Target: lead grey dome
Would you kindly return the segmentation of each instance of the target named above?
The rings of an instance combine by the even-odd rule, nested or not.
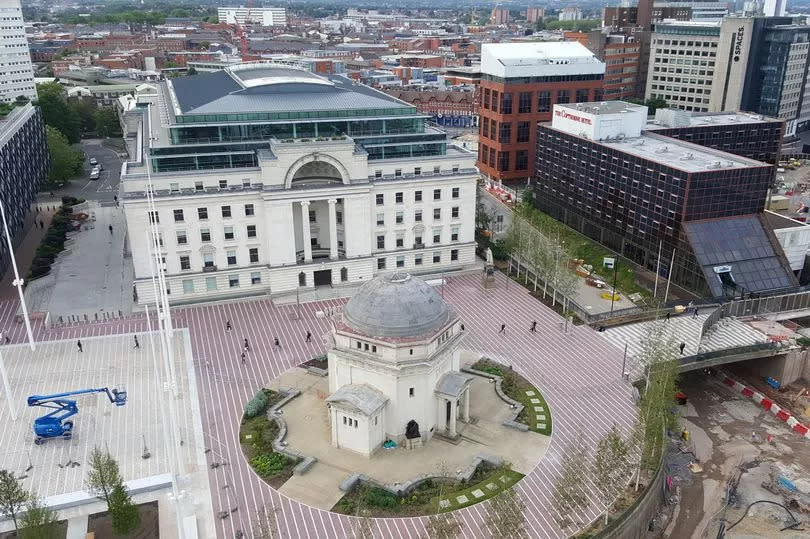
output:
[[[422,280],[405,273],[394,273],[377,277],[365,284],[345,306],[343,312],[344,322],[353,329],[365,335],[373,337],[416,337],[431,334],[443,327],[450,321],[452,311],[436,291]]]

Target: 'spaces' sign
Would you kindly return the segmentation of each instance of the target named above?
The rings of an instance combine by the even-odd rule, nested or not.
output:
[[[592,120],[589,118],[582,117],[568,112],[560,109],[557,109],[554,111],[556,116],[562,118],[571,120],[582,123],[588,125],[592,125]]]

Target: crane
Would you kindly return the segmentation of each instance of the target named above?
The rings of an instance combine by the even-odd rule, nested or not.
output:
[[[125,390],[105,388],[92,388],[60,393],[49,395],[32,395],[27,398],[28,407],[38,406],[54,410],[34,420],[35,444],[40,445],[51,438],[62,437],[69,440],[72,436],[73,421],[65,421],[79,412],[76,401],[65,397],[77,396],[94,393],[105,393],[112,404],[116,406],[124,406],[127,401],[127,394]]]

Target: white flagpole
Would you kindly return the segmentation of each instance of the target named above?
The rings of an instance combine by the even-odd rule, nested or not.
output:
[[[15,278],[12,285],[17,287],[23,312],[24,319],[31,351],[35,350],[35,344],[28,314],[27,306],[24,299],[23,288],[24,281],[20,278],[15,258],[13,245],[6,219],[4,204],[0,200],[0,214],[2,218],[5,236],[8,244],[9,254],[14,272]]]

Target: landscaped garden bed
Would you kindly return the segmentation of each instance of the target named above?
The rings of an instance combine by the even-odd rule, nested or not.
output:
[[[73,206],[85,201],[71,197],[63,197],[61,206],[52,219],[47,232],[37,249],[28,274],[28,280],[32,280],[50,274],[51,267],[60,252],[63,251],[67,233],[71,227]]]
[[[449,478],[445,481],[429,479],[419,485],[406,495],[398,496],[382,488],[364,485],[355,488],[344,496],[331,510],[335,512],[350,515],[355,515],[362,511],[368,511],[371,517],[409,517],[450,511],[478,503],[494,496],[518,482],[524,476],[506,466],[492,467],[482,463],[469,481],[455,484]]]
[[[273,443],[279,433],[279,428],[276,422],[268,419],[266,413],[268,408],[282,399],[283,395],[278,392],[267,389],[262,389],[247,404],[240,429],[240,441],[243,452],[254,471],[268,483],[275,488],[279,488],[292,474],[296,461],[274,450]]]
[[[501,388],[509,398],[522,404],[524,407],[515,420],[528,425],[530,430],[546,435],[551,435],[552,429],[552,420],[549,407],[539,390],[528,381],[509,367],[488,359],[480,359],[470,367],[473,369],[502,377]]]
[[[324,370],[328,370],[328,356],[324,354],[324,355],[317,356],[299,365],[303,368],[312,367]]]

